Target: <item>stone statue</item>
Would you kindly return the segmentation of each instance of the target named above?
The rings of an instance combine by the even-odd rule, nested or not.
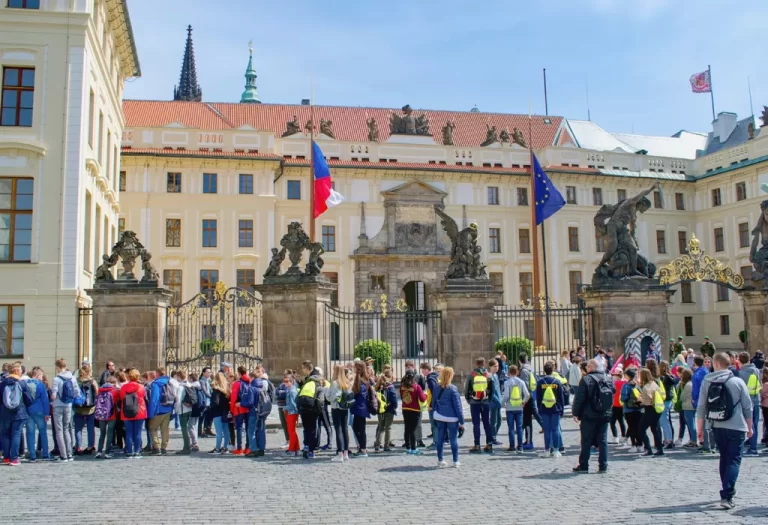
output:
[[[111,269],[116,262],[116,255],[114,260],[106,254],[102,256],[103,263],[96,269],[94,277],[96,283],[110,282],[114,282],[114,278]]]
[[[297,222],[291,222],[288,227],[288,232],[280,241],[281,246],[288,251],[288,256],[292,266],[288,269],[287,273],[292,274],[301,273],[298,265],[301,260],[303,251],[307,248],[310,242],[309,238],[303,229],[301,223]]]
[[[305,273],[310,276],[319,275],[324,264],[324,262],[321,256],[325,251],[321,242],[310,242],[307,247],[310,253],[308,262],[305,269]]]
[[[157,282],[159,279],[159,274],[154,267],[150,261],[152,256],[151,253],[146,250],[142,250],[141,256],[142,264],[142,268],[144,272],[141,282]]]
[[[504,128],[499,135],[499,139],[502,144],[509,143],[510,139],[510,135],[507,130],[508,129]]]
[[[498,136],[496,127],[489,124],[486,124],[487,131],[485,140],[481,143],[481,147],[485,147],[498,142]]]
[[[454,131],[455,127],[455,123],[449,120],[446,124],[442,129],[443,145],[454,145],[453,136]]]
[[[528,147],[523,134],[517,127],[513,128],[512,139],[513,143],[517,144],[524,148]]]
[[[749,139],[750,140],[754,139],[755,127],[753,122],[750,122],[747,128]]]
[[[639,253],[638,243],[635,234],[635,226],[637,218],[637,212],[644,213],[652,206],[647,196],[661,186],[657,180],[650,188],[633,197],[620,202],[615,205],[606,204],[602,206],[594,218],[595,231],[603,238],[605,252],[595,272],[596,277],[609,278],[639,277],[653,278],[656,270],[655,266]]]
[[[308,119],[304,127],[305,132],[309,134],[311,134],[312,133],[314,129],[314,125],[312,119]]]
[[[441,223],[452,243],[451,256],[451,262],[446,273],[446,279],[487,279],[485,268],[481,263],[480,258],[481,248],[477,243],[477,224],[473,223],[463,230],[459,230],[457,223],[437,205],[434,206],[435,212],[441,219]]]
[[[768,126],[768,106],[764,106],[763,109],[761,117],[760,117],[763,123],[762,122],[761,128],[764,127]]]
[[[430,135],[430,124],[428,118],[424,113],[415,119],[415,131],[417,135]]]
[[[334,133],[332,127],[332,121],[330,120],[320,119],[320,133],[324,134],[332,138],[335,138]]]
[[[298,119],[296,115],[294,115],[292,120],[286,122],[286,131],[280,137],[286,137],[300,132],[301,130],[300,125]]]
[[[140,256],[144,248],[137,238],[135,232],[131,231],[124,231],[121,235],[120,239],[115,245],[112,250],[112,258],[116,255],[122,260],[123,274],[119,280],[135,280],[136,278],[133,272],[136,258]]]
[[[390,134],[397,134],[420,135],[430,135],[429,125],[429,121],[424,113],[418,117],[414,117],[412,108],[408,104],[402,108],[403,116],[401,117],[393,113],[390,116]]]
[[[286,249],[283,247],[279,252],[277,248],[272,248],[272,257],[266,272],[265,271],[264,277],[279,276],[281,266],[285,258],[286,253]]]
[[[373,117],[366,120],[368,128],[368,140],[371,142],[379,142],[379,130],[377,122]]]
[[[749,261],[753,264],[754,270],[751,276],[751,280],[756,281],[762,281],[768,279],[768,200],[763,200],[760,206],[761,213],[755,227],[752,231],[753,237],[750,250]]]

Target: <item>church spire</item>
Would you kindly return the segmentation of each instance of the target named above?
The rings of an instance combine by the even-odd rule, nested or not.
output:
[[[202,101],[202,92],[197,81],[194,53],[192,38],[192,25],[187,28],[188,33],[182,67],[180,77],[179,85],[174,87],[174,101]]]
[[[261,103],[257,91],[256,80],[257,76],[252,63],[252,56],[253,52],[252,41],[249,41],[249,60],[245,75],[246,80],[245,89],[241,96],[240,103]]]

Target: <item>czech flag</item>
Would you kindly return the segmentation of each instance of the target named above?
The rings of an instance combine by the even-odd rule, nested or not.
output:
[[[333,189],[330,171],[322,151],[316,142],[312,140],[313,156],[313,162],[314,184],[313,188],[314,194],[314,218],[317,218],[329,208],[333,207],[343,202],[344,197]]]

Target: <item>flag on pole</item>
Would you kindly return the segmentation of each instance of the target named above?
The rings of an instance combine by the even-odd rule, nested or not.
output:
[[[312,140],[313,156],[312,158],[314,179],[313,182],[313,192],[315,205],[314,210],[314,218],[318,217],[328,209],[339,204],[344,200],[343,196],[333,189],[330,171],[322,151],[316,142]]]
[[[534,189],[536,226],[538,226],[562,208],[566,203],[560,192],[552,183],[540,165],[534,153],[532,153],[535,183]]]
[[[691,88],[694,93],[712,93],[711,75],[709,70],[705,70],[705,71],[695,74],[690,77]]]

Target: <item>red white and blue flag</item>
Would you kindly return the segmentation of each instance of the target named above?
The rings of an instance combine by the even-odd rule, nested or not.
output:
[[[333,207],[343,202],[344,197],[333,189],[330,171],[322,151],[316,142],[312,140],[313,156],[313,162],[314,184],[313,188],[314,194],[314,218],[317,218],[329,208]]]
[[[708,70],[695,74],[690,77],[691,88],[694,93],[710,93],[712,89],[710,72],[711,71]]]

